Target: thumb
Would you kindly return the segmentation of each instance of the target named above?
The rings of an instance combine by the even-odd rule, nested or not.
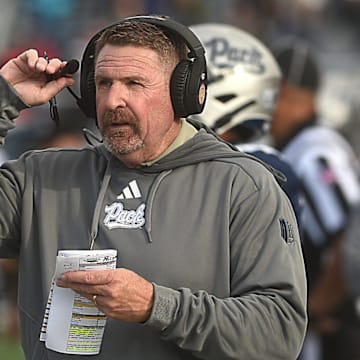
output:
[[[55,96],[56,95],[66,87],[74,85],[75,81],[73,78],[69,77],[61,77],[57,79],[47,82],[44,88],[50,97],[50,98]]]

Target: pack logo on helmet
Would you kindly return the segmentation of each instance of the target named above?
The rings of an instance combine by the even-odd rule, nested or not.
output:
[[[270,51],[261,41],[251,34],[241,29],[226,24],[216,23],[202,23],[196,25],[192,25],[191,28],[201,41],[205,49],[208,68],[208,93],[203,113],[192,115],[195,119],[201,121],[220,135],[233,129],[238,133],[247,134],[246,141],[252,141],[267,132],[274,113],[281,77],[281,71],[274,57]]]
[[[218,37],[214,37],[204,43],[205,47],[207,50],[208,61],[214,66],[220,68],[227,68],[232,67],[239,63],[243,65],[246,71],[257,74],[265,73],[266,69],[262,53],[253,47],[240,47],[232,46],[230,42],[225,38]]]

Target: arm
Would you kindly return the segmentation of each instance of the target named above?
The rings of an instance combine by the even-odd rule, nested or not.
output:
[[[4,78],[0,76],[0,146],[4,144],[4,140],[7,132],[15,127],[14,119],[18,116],[20,111],[28,107],[28,105],[24,103],[18,95],[14,90]]]
[[[173,290],[155,286],[154,308],[148,324],[155,326],[161,331],[163,338],[177,343],[181,348],[189,349],[201,359],[295,359],[300,351],[305,334],[307,322],[306,309],[306,281],[304,265],[296,221],[290,203],[277,185],[271,181],[264,181],[262,189],[240,203],[236,198],[241,196],[242,191],[235,187],[233,193],[232,212],[230,220],[231,292],[227,298],[218,298],[204,291],[192,292],[188,289]],[[280,218],[287,222],[288,243],[281,235]]]

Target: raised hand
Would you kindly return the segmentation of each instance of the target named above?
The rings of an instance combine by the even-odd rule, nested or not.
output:
[[[53,80],[49,81],[49,76],[58,74],[66,63],[57,58],[49,60],[39,55],[36,49],[29,49],[20,54],[19,56],[8,61],[0,70],[0,75],[4,77],[15,89],[26,103],[31,106],[44,104],[66,87],[74,84],[74,80],[69,76],[58,77],[54,76]]]

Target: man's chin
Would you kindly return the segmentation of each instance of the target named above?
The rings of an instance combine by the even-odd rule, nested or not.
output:
[[[128,155],[134,153],[144,147],[141,143],[130,144],[130,142],[118,137],[115,138],[115,140],[112,136],[109,140],[109,138],[104,138],[104,144],[107,149],[112,153],[117,156],[122,155]]]

